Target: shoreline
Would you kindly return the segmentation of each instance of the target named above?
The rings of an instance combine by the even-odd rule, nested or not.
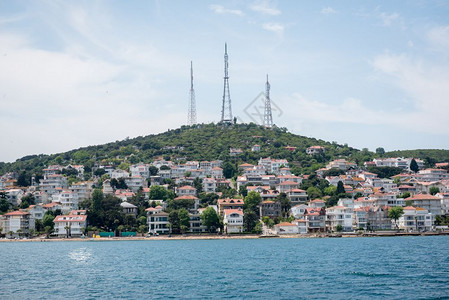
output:
[[[408,233],[398,232],[376,232],[372,233],[365,233],[359,234],[355,233],[327,234],[295,234],[273,235],[257,235],[253,234],[237,235],[188,235],[184,236],[180,235],[170,236],[172,237],[164,236],[140,237],[113,237],[93,238],[89,237],[83,238],[49,238],[49,239],[41,237],[22,239],[0,239],[0,243],[3,242],[68,242],[72,241],[77,242],[83,242],[90,241],[88,242],[105,241],[156,241],[179,240],[215,240],[238,239],[260,239],[269,238],[290,239],[294,238],[298,239],[311,238],[334,238],[379,237],[413,236],[445,236],[449,235],[449,232],[432,232],[420,233],[412,232]]]

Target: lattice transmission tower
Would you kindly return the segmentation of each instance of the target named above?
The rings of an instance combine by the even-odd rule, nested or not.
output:
[[[267,127],[271,127],[273,126],[273,122],[271,106],[270,93],[270,84],[268,80],[268,75],[267,73],[266,90],[265,97],[264,116],[264,126]]]
[[[229,89],[228,63],[227,45],[225,42],[224,66],[224,86],[222,104],[221,118],[221,122],[224,123],[232,124],[233,118],[232,116],[231,101]]]
[[[188,125],[195,125],[197,122],[196,110],[196,106],[195,93],[193,85],[193,65],[191,60],[191,81],[190,96],[188,112]]]

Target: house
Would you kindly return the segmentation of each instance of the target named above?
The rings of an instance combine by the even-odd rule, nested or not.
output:
[[[125,178],[129,177],[129,173],[127,171],[119,169],[115,169],[117,170],[112,170],[110,174],[111,179],[113,178],[117,179],[121,178]]]
[[[187,185],[177,188],[176,194],[180,196],[185,196],[187,195],[192,196],[196,196],[196,189],[194,187]]]
[[[297,224],[295,224],[287,222],[284,222],[274,225],[274,229],[275,233],[279,235],[282,234],[298,234],[299,232],[299,228]]]
[[[291,209],[291,213],[293,216],[294,217],[298,219],[304,219],[304,214],[308,206],[304,204],[300,204],[293,206]]]
[[[68,184],[67,178],[59,174],[52,174],[41,180],[39,184],[40,190],[48,194],[49,195],[53,195],[58,194],[60,190],[65,189],[68,187],[67,182]]]
[[[136,192],[141,188],[146,187],[147,187],[147,183],[146,178],[145,178],[140,175],[133,175],[135,176],[127,177],[124,179],[126,184],[131,191]]]
[[[428,194],[417,194],[413,196],[405,199],[405,201],[411,201],[412,206],[419,207],[425,209],[430,213],[434,215],[440,215],[441,213],[441,200],[439,197]]]
[[[202,224],[201,218],[201,214],[199,213],[195,213],[193,214],[189,214],[190,219],[189,224],[190,224],[190,228],[189,231],[193,233],[196,233],[207,232],[207,227]]]
[[[149,230],[148,232],[151,234],[166,234],[170,231],[168,218],[169,214],[161,211],[154,212],[148,209],[147,210],[147,222]]]
[[[294,189],[298,189],[299,185],[297,182],[288,180],[278,184],[276,187],[277,190],[281,193],[286,193]]]
[[[74,183],[70,186],[69,190],[74,194],[77,194],[78,200],[81,201],[88,199],[90,199],[93,191],[93,182],[91,181],[83,181],[85,182],[80,182]]]
[[[142,177],[145,178],[145,179],[150,177],[149,165],[147,164],[137,164],[130,166],[131,177],[132,176],[137,176],[137,175]]]
[[[261,148],[260,145],[256,144],[252,146],[251,151],[254,152],[260,152]]]
[[[12,232],[14,236],[19,236],[17,235],[23,234],[28,235],[31,229],[35,228],[34,220],[29,212],[18,210],[20,211],[15,211],[7,213],[3,215],[4,219],[3,224],[4,227],[3,230],[6,234],[10,234]]]
[[[54,232],[57,236],[62,237],[66,236],[71,237],[78,237],[83,235],[84,231],[87,226],[87,216],[83,210],[79,211],[80,210],[76,210],[68,215],[60,215],[55,217],[54,222],[55,226],[54,228]]]
[[[228,198],[226,199],[218,199],[218,212],[221,216],[222,215],[224,214],[224,210],[229,209],[239,209],[243,210],[244,203],[243,199],[232,199]]]
[[[309,232],[324,232],[326,228],[325,218],[326,214],[324,207],[308,207],[305,212],[304,214],[304,218],[307,222],[307,227]]]
[[[286,192],[287,196],[287,198],[291,201],[293,205],[307,202],[308,196],[305,190],[295,188],[291,190]]]
[[[134,215],[132,216],[136,217],[138,213],[138,207],[130,203],[126,202],[122,202],[120,205],[122,208],[123,213],[126,215]]]
[[[243,232],[243,220],[244,214],[242,210],[240,209],[224,209],[223,214],[223,224],[226,224],[225,225],[224,229],[226,233],[239,233]]]
[[[325,152],[325,148],[321,146],[313,146],[306,148],[306,154],[311,155],[320,154]]]
[[[78,208],[79,201],[78,197],[78,194],[74,193],[73,193],[69,190],[64,190],[59,194],[57,195],[53,195],[53,200],[54,202],[58,202],[60,203],[62,207],[61,209],[63,213],[67,213],[73,210],[79,209]]]
[[[423,181],[430,182],[434,182],[436,181],[449,179],[449,173],[444,169],[433,169],[429,168],[429,169],[420,170],[417,174],[421,175],[421,180]]]
[[[334,206],[326,209],[326,226],[329,231],[337,231],[337,226],[341,226],[342,230],[347,232],[348,231],[352,231],[353,225],[352,223],[353,209],[348,207],[340,206]]]
[[[213,178],[204,178],[202,183],[203,191],[206,193],[214,193],[216,189],[216,180]]]
[[[406,206],[408,207],[404,207],[404,214],[398,219],[399,228],[404,230],[408,232],[413,231],[429,231],[433,230],[434,220],[434,215],[426,209],[418,207]]]
[[[307,225],[307,221],[303,219],[297,219],[292,222],[292,223],[296,225],[297,225],[298,229],[298,233],[301,234],[306,234],[308,232]]]
[[[287,146],[283,148],[287,150],[288,151],[292,151],[290,152],[296,151],[297,147],[291,146]]]
[[[230,148],[230,152],[229,150],[230,156],[236,156],[241,154],[244,152],[239,148]]]
[[[57,202],[51,202],[47,204],[43,204],[42,206],[45,212],[47,211],[51,211],[54,212],[58,210],[61,210],[62,212],[62,207],[61,203]]]
[[[8,202],[14,206],[21,204],[21,199],[24,195],[24,193],[22,189],[10,189],[3,191],[7,194],[6,195]]]
[[[192,195],[185,195],[181,196],[174,198],[175,201],[190,200],[193,202],[193,206],[189,209],[196,210],[197,210],[199,206],[199,198],[196,197]]]
[[[268,201],[264,201],[259,205],[260,215],[261,218],[265,216],[272,218],[281,216],[282,211],[281,210],[281,204],[278,202],[267,200]]]
[[[342,170],[346,170],[350,168],[354,168],[358,166],[355,163],[349,162],[344,159],[338,159],[332,161],[327,164],[326,168],[330,169],[333,168],[337,168]]]
[[[44,209],[42,204],[37,204],[35,205],[30,205],[26,210],[31,214],[31,218],[35,220],[38,219],[38,220],[42,220],[45,213],[45,209]]]
[[[121,190],[119,189],[115,191],[114,196],[119,198],[123,201],[127,201],[131,199],[131,198],[135,196],[135,193],[129,190]]]

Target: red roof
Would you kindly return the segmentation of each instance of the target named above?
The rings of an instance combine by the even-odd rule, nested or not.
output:
[[[413,196],[405,199],[406,200],[442,200],[439,197],[433,196],[429,194],[417,194]]]
[[[17,211],[12,211],[14,212],[10,212],[3,215],[6,216],[22,216],[31,214],[29,212]]]
[[[87,215],[59,215],[61,216],[56,216],[54,220],[55,224],[57,222],[82,222],[86,221]]]
[[[224,212],[225,215],[229,215],[233,213],[236,213],[243,216],[244,214],[242,210],[236,209],[225,209]]]
[[[283,226],[295,226],[297,225],[287,222],[283,222],[281,223],[280,223],[274,226],[280,227]]]
[[[184,199],[191,200],[197,200],[198,198],[192,195],[185,195],[178,197],[173,200],[186,200]]]

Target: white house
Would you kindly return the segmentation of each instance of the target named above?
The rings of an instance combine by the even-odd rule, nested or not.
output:
[[[297,224],[295,224],[287,222],[284,222],[274,225],[274,229],[275,233],[279,235],[282,234],[298,234],[299,232],[299,228]]]
[[[243,232],[243,220],[244,214],[242,210],[238,209],[225,209],[224,212],[223,218],[223,222],[225,225],[225,232],[230,233],[238,233]]]
[[[418,207],[406,206],[408,207],[404,207],[404,214],[398,219],[399,228],[404,230],[408,232],[411,231],[429,231],[433,230],[434,220],[434,215],[426,209]]]
[[[55,217],[54,222],[55,226],[54,229],[55,229],[54,233],[60,237],[69,236],[75,237],[83,235],[83,231],[87,226],[87,216],[84,211],[75,210],[68,215],[60,215]]]
[[[353,219],[353,209],[348,207],[340,206],[334,206],[326,209],[326,226],[329,230],[333,231],[337,231],[337,226],[340,225],[343,231],[352,231],[353,223],[352,225]]]

